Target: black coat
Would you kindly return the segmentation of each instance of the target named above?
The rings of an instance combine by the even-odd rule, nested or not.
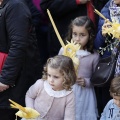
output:
[[[46,10],[49,9],[51,13],[55,23],[62,38],[63,39],[64,39],[68,30],[68,27],[71,21],[72,20],[77,17],[79,16],[86,15],[87,15],[87,10],[86,5],[78,5],[76,4],[76,0],[41,0],[41,3],[40,4],[42,9],[47,16]],[[49,51],[49,56],[53,56],[57,54],[58,54],[58,52],[61,46],[57,38],[53,28],[50,22],[49,27],[48,43]]]
[[[8,53],[8,56],[3,67],[2,71],[0,75],[0,82],[2,83],[10,86],[10,88],[2,92],[0,92],[0,108],[3,107],[9,107],[9,103],[8,100],[9,98],[23,105],[24,105],[25,98],[25,94],[28,89],[40,76],[41,70],[38,50],[37,47],[36,40],[33,28],[31,22],[31,15],[29,10],[27,6],[20,0],[3,0],[2,4],[0,6],[0,51]]]
[[[34,26],[40,26],[38,25],[42,24],[42,13],[37,9],[35,5],[34,5],[32,0],[23,0],[27,3],[26,4],[30,10],[32,17],[32,22]]]

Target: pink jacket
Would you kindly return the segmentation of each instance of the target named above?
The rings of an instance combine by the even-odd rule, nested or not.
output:
[[[73,92],[69,92],[71,93],[67,95],[66,96],[57,98],[49,95],[47,93],[45,90],[44,85],[44,81],[40,79],[41,80],[38,80],[35,84],[30,87],[26,94],[26,105],[27,107],[31,107],[35,109],[40,113],[40,117],[35,120],[75,120],[75,111],[74,100],[74,96]]]

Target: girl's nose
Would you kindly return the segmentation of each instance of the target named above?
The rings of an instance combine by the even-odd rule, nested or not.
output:
[[[77,35],[76,40],[77,42],[79,40],[80,42],[80,37],[78,36]]]
[[[52,83],[54,82],[54,81],[52,77],[50,79],[51,84]]]

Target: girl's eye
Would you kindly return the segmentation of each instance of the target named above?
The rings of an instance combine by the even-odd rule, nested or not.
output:
[[[54,78],[60,78],[58,76],[54,76]]]
[[[49,77],[52,75],[48,74],[46,75]]]
[[[82,37],[86,35],[85,34],[81,34],[78,36]]]
[[[72,36],[75,37],[78,35],[76,33],[72,33]]]

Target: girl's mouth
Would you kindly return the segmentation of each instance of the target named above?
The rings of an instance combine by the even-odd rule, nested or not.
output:
[[[53,86],[55,85],[51,84],[49,85]]]

